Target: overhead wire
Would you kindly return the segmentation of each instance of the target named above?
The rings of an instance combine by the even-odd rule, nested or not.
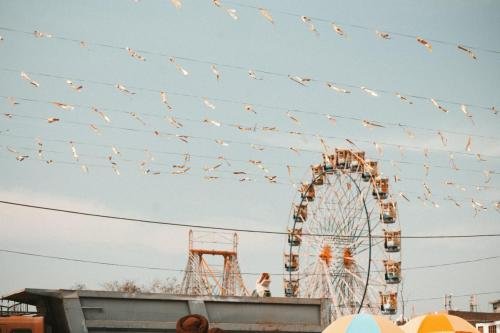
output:
[[[416,266],[404,268],[403,270],[409,271],[410,270],[417,270],[431,268],[444,267],[463,264],[473,263],[490,260],[500,258],[500,256],[496,255],[498,256],[492,256],[480,258],[465,260],[458,261],[445,263],[436,264],[428,265]]]
[[[184,156],[187,152],[177,152],[161,150],[148,150],[144,147],[142,148],[119,145],[121,151],[125,150],[145,153],[144,152],[148,151],[153,154],[160,154],[180,156]],[[467,186],[482,190],[491,189],[500,189],[499,187],[483,184],[455,183],[448,180],[441,180],[445,186],[449,186],[460,187]],[[72,140],[73,144],[84,145],[109,149],[116,145],[111,143],[107,144],[101,144],[77,140]],[[395,184],[399,182],[411,181],[424,183],[431,180],[426,178],[404,177],[402,178],[398,175],[398,180]],[[209,160],[221,161],[220,155],[214,156],[188,153],[192,157]],[[37,139],[31,136],[18,135],[9,133],[0,133],[0,135],[21,139],[32,140]],[[224,160],[228,162],[249,164],[251,160],[224,157]],[[44,138],[43,142],[53,142],[66,144],[70,141],[61,139],[50,139]],[[264,162],[265,166],[277,166],[282,168],[287,167],[281,163],[271,162]],[[303,169],[309,169],[311,165],[304,165],[288,164],[289,167]],[[102,155],[102,156],[87,154],[80,154],[80,156],[86,156],[100,158],[106,158],[110,155]],[[16,148],[28,150],[40,150],[36,147],[16,146]],[[50,150],[51,151],[43,150],[45,152],[65,154],[67,153],[65,152]],[[128,162],[137,162],[137,160],[127,160],[120,156],[120,160],[124,160]],[[152,164],[167,165],[169,164],[156,162]],[[8,145],[3,146],[8,147]]]
[[[183,135],[189,139],[194,139],[206,141],[215,142],[221,138],[219,138],[184,134],[177,134],[172,132],[160,131],[156,130],[159,136],[167,136],[171,138],[176,138]],[[155,130],[153,129],[140,129],[129,127],[124,127],[104,124],[99,127],[123,131],[154,134]],[[455,168],[449,166],[430,164],[426,164],[430,167],[444,169],[454,170],[454,172],[461,172],[484,173],[484,170],[473,169]],[[264,148],[283,150],[290,151],[292,147],[288,146],[258,143],[257,145]],[[374,158],[374,160],[411,165],[417,165],[422,166],[422,163],[400,160],[391,160],[380,158]],[[249,141],[240,141],[228,139],[223,141],[229,144],[234,144],[243,145],[251,147],[256,144]],[[42,117],[37,116],[10,114],[14,117],[47,121],[47,119]],[[293,147],[302,152],[313,153],[317,154],[323,152],[319,149],[314,149],[298,147]],[[72,125],[89,127],[92,123],[87,123],[69,120],[63,122]],[[500,173],[496,171],[490,171],[490,174],[496,174]],[[9,135],[8,133],[0,132],[0,135]],[[328,136],[324,136],[324,138],[329,138]],[[493,158],[497,156],[489,156]],[[340,137],[335,139],[341,139]],[[380,144],[384,144],[381,141]]]
[[[255,107],[260,108],[264,108],[272,110],[291,111],[304,114],[326,117],[331,117],[353,121],[361,123],[367,119],[336,113],[327,113],[305,110],[293,107],[270,105],[248,101],[223,98],[208,95],[204,96],[194,94],[171,91],[167,91],[169,95],[186,97],[196,99],[200,101],[207,99],[218,102],[243,105],[250,104]],[[405,128],[430,132],[435,134],[438,132],[456,135],[461,135],[481,138],[498,141],[500,137],[488,135],[476,134],[468,132],[462,132],[454,130],[446,130],[410,125],[410,124],[381,121],[374,119],[372,121],[395,128]],[[74,81],[102,85],[115,88],[116,83],[85,79],[50,73],[40,72],[24,71],[29,74],[49,77],[55,79],[71,79]],[[135,86],[127,86],[132,90],[159,93],[163,90],[156,88],[150,88]],[[17,73],[22,71],[12,68],[0,67],[0,70]],[[26,98],[19,98],[28,101],[48,102],[39,100]],[[123,110],[110,108],[105,109],[111,111],[123,112]],[[12,96],[1,96],[7,98]]]
[[[41,258],[58,260],[74,262],[94,264],[109,266],[119,267],[134,268],[150,270],[170,271],[175,272],[185,272],[185,269],[178,269],[162,267],[148,266],[141,265],[123,264],[111,262],[94,260],[74,258],[62,256],[55,256],[37,253],[21,251],[17,251],[9,249],[1,249],[0,247],[0,252],[8,253]]]
[[[266,175],[257,175],[254,173],[249,172],[245,172],[245,177],[238,180],[241,181],[250,181],[255,182],[255,181],[259,182],[256,178],[249,178],[246,176],[255,176],[264,178]],[[475,200],[471,197],[464,198],[460,196],[459,197],[451,198],[448,196],[441,199],[454,201],[456,205],[458,205],[456,199],[461,199],[466,200],[464,199]],[[214,175],[212,178],[210,174],[204,174],[205,178],[210,180],[221,179],[229,179],[234,181],[234,178],[226,178],[219,176],[215,177]],[[274,183],[289,186],[289,183],[281,182],[277,180],[272,180],[268,179],[268,181]],[[404,194],[415,194],[418,198],[422,199],[418,192],[410,191],[405,190]],[[403,161],[399,161],[400,163],[405,164],[412,164],[421,165],[418,163],[409,162]],[[61,164],[79,164],[77,163],[61,161],[57,161]],[[89,164],[85,164],[85,166],[91,166],[106,167],[103,165]],[[433,167],[442,168],[449,168],[442,166],[436,165],[432,165]],[[424,204],[429,198],[424,195],[423,199],[425,199]],[[470,171],[481,172],[478,170],[467,170],[465,171]],[[64,142],[64,140],[55,140],[53,141]],[[492,203],[497,207],[497,202]],[[131,130],[133,129],[127,128],[124,130]],[[431,201],[430,201],[433,205],[437,205]],[[0,133],[0,134],[9,135],[9,134]],[[495,174],[495,171],[490,173]],[[177,155],[181,155],[179,152]],[[155,164],[161,164],[160,162]],[[105,146],[104,144],[100,146]],[[58,153],[63,153],[62,151]],[[238,143],[245,144],[240,142]],[[224,172],[231,173],[226,171]],[[16,136],[19,137],[21,136]],[[203,138],[206,139],[208,138]],[[230,142],[232,141],[227,141]],[[280,147],[283,148],[285,147]],[[88,155],[91,156],[93,155]],[[129,161],[132,162],[134,161]]]
[[[453,295],[454,298],[466,297],[473,296],[485,295],[496,294],[500,293],[500,290],[496,291],[493,291],[481,292],[465,294]],[[441,300],[443,299],[442,295],[441,297],[429,297],[419,298],[409,299],[405,299],[405,302],[416,302],[420,301],[437,300]]]
[[[149,131],[123,127],[119,127],[108,125],[101,125],[101,127],[105,127],[110,128],[128,131],[132,131],[149,133]],[[259,144],[263,147],[289,150],[291,148],[289,147],[265,144],[265,145]],[[16,115],[10,114],[10,116],[14,116],[24,118],[46,120],[45,118],[26,115]],[[233,143],[247,145],[252,145],[253,143],[248,142],[244,142],[232,140],[225,140],[229,143]],[[189,138],[202,139],[212,141],[217,139],[214,138],[210,138],[198,136],[194,136],[188,135]],[[77,125],[90,126],[91,124],[84,123],[71,121],[66,121],[64,122]],[[472,155],[472,154],[460,152],[453,151],[437,150],[443,152],[459,154]],[[421,164],[405,161],[397,161],[392,160],[391,162],[398,162],[404,164]],[[428,165],[433,167],[449,169],[454,169],[449,166],[444,166]],[[306,149],[300,148],[301,151],[304,151],[317,153],[319,150]],[[480,170],[459,169],[463,171],[480,172],[484,172]],[[177,136],[173,133],[164,132],[160,132],[169,136]],[[326,136],[322,136],[326,138],[343,139],[339,137]],[[45,103],[51,103],[53,102],[38,100],[34,101]],[[372,143],[368,140],[356,140],[363,142]],[[380,142],[378,143],[386,145],[391,145],[390,143]],[[404,145],[396,145],[399,147],[409,147]],[[82,106],[80,107],[93,108],[90,106]],[[483,156],[496,157],[498,156],[483,155]],[[129,112],[121,110],[122,113],[129,113]],[[109,110],[104,108],[100,108],[103,110]],[[197,122],[203,122],[202,120]]]
[[[100,144],[86,141],[72,140],[75,144],[92,146],[94,147],[109,148],[115,145],[114,143]],[[37,138],[34,136],[19,135],[8,132],[0,132],[0,135],[21,139],[32,140]],[[453,182],[453,184],[444,184],[446,185],[479,187],[483,189],[492,188],[497,188],[490,185],[469,184],[467,183],[457,183]],[[186,154],[186,152],[177,152],[161,150],[154,150],[154,149],[149,152],[156,154],[162,154],[182,156]],[[195,154],[189,153],[191,157],[196,157],[204,159],[221,160],[220,155],[215,156]],[[141,152],[145,151],[144,147],[141,148],[121,145],[117,144],[122,150],[127,150]],[[68,144],[69,140],[59,139],[44,138],[42,141]],[[424,178],[405,177],[401,178],[398,174],[398,180],[409,180],[423,182],[429,180]],[[247,163],[250,161],[246,159],[228,158],[224,157],[225,161]],[[292,163],[287,165],[293,168],[308,169],[311,165],[297,165]],[[285,164],[273,162],[266,162],[265,165],[270,165],[274,166],[285,167]],[[408,161],[381,159],[377,157],[375,160],[387,162],[406,162]],[[432,165],[428,164],[429,167],[447,168],[447,167],[436,165]],[[473,172],[481,172],[480,170],[472,169],[464,169]],[[420,163],[414,162],[410,162],[407,164],[420,165]],[[76,123],[79,125],[89,125],[82,123]],[[320,151],[311,151],[317,153]],[[36,116],[34,119],[38,119]],[[494,171],[492,174],[496,174]]]
[[[288,186],[299,186],[291,181],[285,182],[278,180],[281,178],[287,178],[277,173],[265,173],[260,174],[246,170],[240,175],[236,174],[237,171],[242,172],[242,169],[233,168],[233,170],[221,170],[205,171],[203,174],[199,173],[194,174],[191,172],[183,174],[181,176],[200,176],[208,181],[225,180],[230,180],[236,182],[249,182],[261,184],[267,184]],[[146,166],[164,166],[173,167],[173,164],[155,161],[148,161],[141,170],[146,175],[151,174],[152,176],[165,175],[175,175],[167,170],[146,168]],[[80,161],[68,161],[50,158],[50,164],[60,164],[90,167],[105,168],[111,169],[111,164],[99,164]],[[434,193],[431,198],[445,200],[452,200],[458,203],[457,199],[464,203],[475,199],[475,197],[463,196],[455,196],[450,199],[450,195],[446,196]],[[79,158],[88,157],[97,159],[108,160],[111,155],[96,155],[79,153]],[[147,162],[144,160],[136,160],[120,157],[116,161],[128,163],[136,163],[139,165],[141,161]],[[419,198],[421,193],[404,189],[402,193],[406,195],[412,194]],[[58,154],[67,154],[67,152],[50,150],[43,150],[43,153]],[[31,150],[35,151],[39,149],[32,147],[16,146],[17,149],[26,150]],[[270,175],[279,177],[271,181],[270,180],[264,181],[263,179]],[[224,177],[220,174],[232,174],[234,177]],[[239,160],[239,162],[248,164],[250,160]],[[183,156],[187,153],[175,153],[175,155]],[[230,159],[224,159],[227,161],[234,161]],[[196,157],[196,155],[190,155],[190,157]],[[189,166],[191,169],[192,165],[190,162]],[[89,172],[86,168],[85,174]],[[428,197],[425,201],[431,200]],[[79,144],[77,141],[72,143]],[[493,205],[497,202],[492,202]],[[218,159],[214,157],[211,159]]]
[[[262,179],[266,176],[244,171],[244,174],[237,177],[232,171],[218,170],[203,174],[199,173],[195,174],[191,172],[180,175],[183,177],[191,177],[198,176],[202,179],[204,179],[208,182],[225,181],[223,180],[231,181],[235,183],[239,183],[243,182],[248,183],[266,184],[286,186],[290,186],[291,184],[279,180],[265,181]],[[51,164],[58,165],[58,164],[72,166],[85,166],[87,170],[83,173],[90,173],[89,168],[111,169],[111,165],[88,163],[81,163],[73,161],[69,161],[55,160],[51,159]],[[175,175],[170,172],[160,171],[157,169],[153,169],[148,172],[142,171],[145,175],[150,175],[153,177],[157,177],[163,175],[175,176],[179,177],[179,175]],[[416,195],[420,193],[412,191],[404,191],[405,195],[413,194]],[[457,197],[456,199],[467,201],[471,199],[470,197]],[[233,177],[229,177],[221,176],[221,174],[233,174]],[[153,165],[159,164],[168,165],[164,163],[150,163]],[[440,199],[447,200],[446,196]],[[79,156],[85,156],[85,154],[79,154]],[[120,168],[120,174],[124,170]],[[436,194],[434,198],[439,198]]]
[[[328,19],[315,16],[307,16],[316,21],[327,23],[331,23],[334,22],[340,25],[353,28],[374,32],[379,31],[383,31],[388,33],[392,35],[413,39],[420,37],[419,35],[394,31],[377,28],[359,24],[355,24],[334,19]],[[430,38],[426,37],[426,41],[427,40],[434,43],[452,46],[456,48],[459,44],[469,49],[479,50],[483,52],[491,53],[496,54],[500,54],[500,50],[490,49],[482,47],[469,45],[470,44],[457,43],[439,39]],[[299,18],[303,15],[300,14],[282,10],[278,9],[267,8],[273,13],[277,13],[288,16]],[[224,3],[228,3],[244,8],[249,8],[257,10],[265,6],[260,7],[247,4],[243,4],[235,1],[229,0],[225,0]]]
[[[101,128],[106,128],[125,131],[144,133],[148,133],[153,134],[153,130],[139,129],[128,127],[123,127],[108,125],[100,125]],[[267,148],[279,149],[284,150],[289,150],[289,146],[284,146],[265,144],[259,144],[259,146]],[[202,136],[186,135],[189,139],[196,139],[214,142],[217,138],[213,138]],[[232,144],[246,145],[250,146],[254,143],[244,141],[228,140],[224,140],[225,143]],[[74,125],[83,126],[89,127],[90,123],[86,123],[74,121],[64,121],[65,123]],[[42,117],[22,115],[16,115],[16,117],[31,119],[44,120],[46,121],[46,119]],[[162,131],[158,131],[160,135],[168,136],[174,138],[181,134],[177,134],[170,132]],[[314,153],[318,153],[320,150],[316,150],[301,148],[300,150],[303,152]]]
[[[436,150],[439,151],[458,154],[470,155],[474,155],[475,154],[455,151],[448,151],[440,149]],[[102,108],[103,110],[107,110],[125,113],[129,113],[129,112],[119,109]],[[22,98],[25,100],[36,102],[48,103],[52,103],[48,101],[30,99]],[[404,145],[398,145],[389,143],[381,142],[379,143],[384,144],[391,146],[396,146],[401,147]],[[342,138],[338,137],[325,136],[325,138],[331,138],[340,139]],[[192,121],[201,122],[203,121],[201,121],[185,118],[185,120]],[[413,149],[417,148],[421,148],[420,147],[408,146],[405,146]],[[305,133],[301,133],[302,135],[306,135],[313,136],[312,134]],[[161,117],[157,115],[147,114],[146,115],[159,117]],[[279,147],[282,149],[289,149],[289,147]],[[369,140],[357,140],[360,141],[369,142]],[[84,107],[91,108],[91,106],[82,106]],[[408,164],[410,162],[400,162],[402,163],[406,163]],[[232,124],[228,126],[234,126],[236,125]],[[1,97],[8,98],[7,96],[3,96]],[[438,166],[436,167],[440,168],[443,166]],[[475,172],[482,172],[477,170],[476,170]],[[196,97],[201,98],[201,95]],[[131,130],[129,128],[125,130]],[[446,168],[450,168],[448,167],[443,167]],[[111,85],[110,82],[109,85]],[[26,117],[28,116],[23,116]],[[431,149],[434,150],[436,149]]]
[[[83,259],[48,255],[23,251],[18,251],[0,248],[0,252],[12,254],[22,255],[40,258],[73,262],[102,265],[107,266],[150,270],[159,271],[167,271],[181,273],[191,272],[184,269],[179,269],[163,267],[138,265],[114,263],[114,262],[103,261]],[[465,294],[453,295],[453,297],[457,298],[473,296],[496,294],[500,293],[500,291],[488,291],[484,292],[480,292]],[[417,302],[435,300],[439,300],[443,297],[425,297],[421,298],[404,299],[404,303],[413,302]],[[258,276],[262,273],[250,272],[241,272],[242,275]],[[270,275],[275,276],[283,275],[283,273],[270,273]]]
[[[478,153],[465,152],[449,149],[432,148],[416,146],[407,144],[399,144],[382,141],[378,141],[377,144],[387,146],[401,150],[403,148],[414,151],[422,151],[426,150],[430,152],[435,152],[468,156],[478,159]],[[304,132],[298,132],[290,130],[282,130],[276,129],[272,131],[283,135],[296,136],[306,136],[314,138],[335,139],[345,141],[351,140],[350,139],[337,136],[316,134]],[[243,127],[248,128],[253,128],[252,133],[258,130],[265,131],[256,124],[251,126],[245,126],[238,124],[219,122],[222,125],[235,128]],[[132,111],[118,108],[100,107],[98,109],[110,112],[116,112],[130,116]],[[53,101],[21,97],[17,97],[18,99],[30,102],[36,103],[53,104]],[[153,117],[162,119],[166,119],[167,115],[163,116],[156,114],[134,111],[133,113],[149,117]],[[174,117],[179,120],[198,123],[205,123],[206,119],[201,120],[183,117]],[[78,104],[72,104],[72,106],[84,108],[92,110],[95,106]],[[366,143],[371,145],[376,141],[365,139],[357,139],[353,141]],[[32,116],[7,113],[11,117],[29,118]],[[480,154],[481,157],[500,158],[500,155]],[[0,95],[0,98],[8,99],[10,96]],[[104,125],[110,127],[110,125]],[[127,130],[131,130],[129,127]]]
[[[274,235],[288,235],[288,232],[259,229],[233,228],[228,227],[214,226],[165,221],[118,216],[114,215],[102,214],[66,209],[44,206],[30,204],[5,200],[0,200],[1,204],[48,211],[93,217],[112,220],[119,220],[131,222],[178,227],[229,231],[245,233],[254,233]],[[417,239],[421,240],[440,239],[463,239],[486,238],[493,238],[500,237],[500,233],[492,233],[488,234],[484,233],[482,234],[462,234],[422,235],[402,235],[401,239]],[[347,238],[359,237],[384,238],[382,235],[373,235],[369,236],[359,235],[355,236],[347,235],[329,234],[309,233],[308,236]]]
[[[497,187],[492,185],[478,184],[474,184],[459,182],[460,183],[451,182],[448,180],[442,180],[443,185],[448,186],[458,187],[458,188],[466,186],[471,187],[478,189],[484,190],[487,189],[500,189],[500,187]],[[430,180],[429,179],[423,178],[408,177],[404,177],[400,180],[403,181],[410,181],[423,183]]]
[[[160,52],[142,49],[137,49],[138,52],[165,57],[174,57],[186,61],[205,64],[213,64],[222,67],[235,69],[245,71],[252,69],[256,72],[269,75],[284,77],[288,78],[291,73],[282,73],[251,68],[254,66],[231,65],[192,57],[187,57]],[[492,107],[477,104],[461,102],[408,93],[398,92],[403,95],[418,99],[430,101],[432,98],[439,102],[455,105],[466,105],[468,106],[491,111]],[[93,42],[85,41],[85,45],[92,45],[100,47],[124,51],[126,50],[126,46],[117,46],[112,44],[99,42]],[[51,34],[51,39],[68,41],[76,43],[81,46],[83,40],[79,39]],[[23,30],[9,27],[0,26],[0,30],[24,34],[33,36],[33,32]],[[336,82],[340,85],[360,89],[364,85],[348,83]],[[372,87],[379,92],[394,95],[399,93],[395,91]],[[330,80],[318,79],[311,79],[311,81],[322,82],[326,82]]]
[[[278,149],[290,151],[290,147],[284,146],[265,144],[256,144],[246,141],[223,140],[228,143],[234,143],[244,145],[250,145],[251,148],[256,145],[262,148]],[[104,128],[145,133],[153,133],[155,130],[136,129],[128,127],[121,127],[110,125],[99,125]],[[437,165],[433,164],[425,164],[429,167],[444,169],[449,169],[461,172],[467,172],[484,173],[484,170],[470,169],[457,169],[450,166]],[[422,165],[422,163],[402,160],[391,160],[378,157],[371,159],[380,161],[410,165]],[[22,118],[47,121],[45,118],[37,116],[10,114],[11,117]],[[184,134],[185,137],[208,141],[214,141],[216,138],[197,136],[193,136]],[[63,121],[66,123],[73,125],[90,127],[91,123],[86,123],[74,121]],[[0,131],[0,135],[29,139],[33,139],[34,138],[12,134],[6,132],[2,133]],[[302,152],[313,153],[321,153],[321,150],[307,149],[296,147],[298,149]],[[171,137],[177,136],[178,135],[170,132],[156,131],[161,135],[165,135]],[[77,143],[103,147],[108,147],[103,144],[93,144],[85,142],[79,142]],[[324,136],[320,136],[320,138],[341,140],[341,137]],[[45,141],[60,142],[67,142],[63,140],[57,140],[49,139]],[[138,150],[137,148],[133,148],[122,146],[121,147],[130,149],[131,150]],[[273,163],[271,165],[277,165],[284,166],[283,164]],[[497,174],[497,171],[490,171],[491,174]],[[78,141],[71,140],[76,143]],[[357,140],[363,142],[365,140]],[[489,156],[493,158],[497,156]],[[200,121],[201,124],[204,121]],[[384,144],[381,141],[380,144]],[[288,165],[295,167],[294,165]]]
[[[262,184],[267,183],[275,185],[281,185],[290,186],[290,183],[282,182],[277,180],[271,181],[264,181],[258,179],[264,179],[266,175],[264,173],[263,175],[245,171],[244,174],[238,176],[234,171],[224,170],[217,170],[209,172],[193,174],[192,172],[176,175],[171,172],[157,169],[151,169],[145,167],[142,172],[146,175],[157,176],[161,175],[182,176],[199,176],[206,179],[207,181],[226,180],[230,180],[236,182],[249,182]],[[84,166],[88,168],[92,167],[106,169],[110,169],[112,168],[111,164],[101,164],[82,162],[58,160],[50,159],[50,164],[59,164],[79,166]],[[148,162],[146,165],[174,166],[171,164],[157,162]],[[120,158],[119,161],[129,163],[140,162],[132,160]],[[93,155],[81,154],[79,152],[79,157],[98,157]],[[45,152],[64,154],[64,152],[56,151],[47,151]],[[224,177],[220,174],[232,174],[234,177]],[[108,159],[110,158],[102,155],[101,159]],[[85,173],[91,172],[88,169]],[[215,177],[213,178],[207,178],[208,177]],[[250,175],[253,178],[249,178]],[[149,171],[145,170],[149,169]]]
[[[82,263],[102,265],[107,266],[140,269],[151,270],[166,271],[184,273],[191,272],[185,269],[173,268],[158,266],[150,266],[130,264],[126,264],[107,261],[86,259],[62,256],[50,255],[24,251],[19,251],[10,249],[0,248],[0,252],[34,257],[48,259]],[[491,257],[478,258],[465,261],[448,262],[439,264],[404,268],[401,270],[406,271],[416,269],[421,269],[443,267],[468,263],[473,263],[496,259],[500,258],[500,256],[489,256]],[[258,276],[262,273],[256,272],[239,272],[243,275],[251,275]],[[268,273],[272,276],[281,276],[285,273]],[[306,274],[309,275],[324,275],[322,274]]]

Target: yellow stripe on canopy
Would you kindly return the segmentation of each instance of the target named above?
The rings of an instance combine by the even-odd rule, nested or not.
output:
[[[459,317],[446,314],[447,313],[435,313],[419,316],[412,319],[408,323],[401,327],[405,333],[480,333],[477,329],[465,320]]]
[[[446,315],[440,314],[430,314],[425,317],[421,323],[417,333],[424,333],[444,331],[453,332],[453,327]]]

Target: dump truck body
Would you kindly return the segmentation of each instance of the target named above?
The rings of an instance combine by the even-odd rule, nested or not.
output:
[[[57,333],[99,333],[111,330],[118,332],[150,333],[157,332],[175,332],[175,324],[178,319],[188,314],[201,314],[208,318],[211,327],[218,327],[229,332],[321,332],[330,322],[330,310],[329,301],[325,299],[308,299],[273,297],[260,298],[256,297],[235,297],[189,296],[146,293],[129,293],[98,291],[91,291],[26,289],[20,292],[9,295],[5,298],[37,306],[38,311],[45,319],[46,332]]]

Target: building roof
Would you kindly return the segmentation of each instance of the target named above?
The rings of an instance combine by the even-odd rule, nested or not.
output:
[[[478,312],[460,311],[456,311],[451,310],[447,311],[444,311],[451,315],[453,315],[461,318],[467,321],[473,325],[474,326],[478,323],[482,323],[498,321],[500,320],[500,313],[492,312]]]

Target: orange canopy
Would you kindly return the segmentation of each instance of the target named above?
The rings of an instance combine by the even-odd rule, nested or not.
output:
[[[401,327],[405,333],[480,333],[477,329],[468,322],[462,318],[444,313],[434,313],[416,317],[409,321],[408,323]]]

